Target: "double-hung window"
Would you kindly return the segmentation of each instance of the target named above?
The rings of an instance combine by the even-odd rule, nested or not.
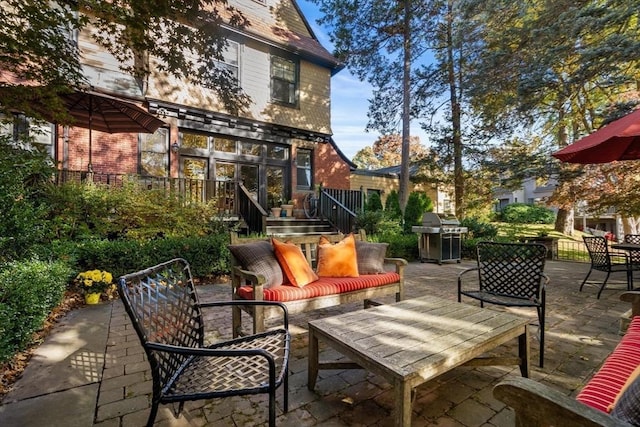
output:
[[[297,105],[298,66],[297,62],[275,55],[271,55],[271,97],[272,101],[283,104],[293,106]]]
[[[313,182],[312,181],[313,174],[312,171],[312,151],[308,149],[302,149],[298,148],[296,154],[297,178],[297,188],[300,189],[308,190],[312,189]]]

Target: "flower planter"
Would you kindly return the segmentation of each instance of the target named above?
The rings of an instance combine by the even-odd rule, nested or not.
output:
[[[293,216],[293,209],[294,205],[290,204],[282,204],[281,207],[284,213],[283,217],[284,216],[288,218],[294,217]]]
[[[281,210],[283,210],[279,207],[272,207],[271,210],[272,216],[277,218],[281,216]]]
[[[88,305],[94,305],[99,303],[100,301],[101,293],[87,293],[84,295],[85,299],[85,303]]]

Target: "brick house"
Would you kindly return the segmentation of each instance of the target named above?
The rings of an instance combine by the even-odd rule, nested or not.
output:
[[[76,35],[84,70],[94,90],[137,103],[167,123],[152,134],[110,134],[92,131],[91,166],[95,174],[126,174],[152,177],[224,182],[242,182],[255,202],[265,210],[278,202],[293,199],[299,207],[304,196],[320,185],[349,190],[349,175],[354,166],[340,151],[331,137],[330,103],[331,77],[344,67],[320,43],[294,0],[230,0],[231,4],[242,12],[251,24],[243,29],[228,28],[226,33],[229,45],[225,53],[224,67],[236,76],[242,89],[251,99],[251,106],[242,114],[229,114],[213,96],[205,96],[207,89],[194,86],[161,73],[150,60],[151,73],[146,82],[141,82],[120,71],[116,60],[92,41],[88,28]],[[64,128],[52,125],[46,134],[37,138],[47,145],[60,170],[87,171],[89,160],[88,130],[78,127]],[[207,185],[203,184],[196,192],[206,192]]]

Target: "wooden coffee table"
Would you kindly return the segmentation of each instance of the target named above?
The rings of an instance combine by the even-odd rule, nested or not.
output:
[[[319,369],[365,369],[382,376],[395,387],[395,417],[397,426],[410,426],[412,394],[414,388],[460,365],[486,366],[491,365],[519,365],[522,376],[529,377],[529,344],[528,319],[508,313],[429,296],[404,301],[309,322],[309,350],[308,389],[314,390]],[[510,357],[478,357],[514,338],[519,338],[518,356]],[[352,362],[319,362],[319,339],[347,357]]]

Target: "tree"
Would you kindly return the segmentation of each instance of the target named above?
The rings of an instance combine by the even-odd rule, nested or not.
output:
[[[371,146],[365,147],[356,153],[353,159],[355,164],[366,169],[376,169],[380,168],[400,165],[402,161],[402,136],[398,134],[381,135]],[[411,163],[417,162],[427,156],[428,150],[422,145],[418,136],[410,136],[410,151],[412,155]]]
[[[37,99],[52,110],[60,123],[67,124],[71,118],[65,114],[57,95],[87,83],[82,71],[77,46],[71,35],[89,26],[97,30],[91,34],[96,43],[116,58],[122,70],[136,77],[143,88],[149,72],[152,59],[158,71],[188,80],[197,85],[212,89],[230,112],[243,108],[248,104],[248,96],[238,91],[236,79],[221,66],[226,43],[225,27],[243,27],[249,24],[239,11],[222,0],[174,0],[159,2],[152,0],[109,2],[97,0],[44,2],[33,0],[4,0],[0,9],[0,68],[3,72],[1,110],[5,112],[18,110],[39,118],[39,113],[33,109],[30,100]]]
[[[482,40],[483,48],[474,58],[474,73],[467,82],[476,114],[481,117],[485,127],[498,131],[517,131],[523,128],[534,129],[544,141],[554,142],[555,150],[588,133],[602,121],[603,107],[637,86],[640,71],[637,53],[640,48],[640,39],[637,32],[637,5],[619,1],[602,2],[565,0],[550,2],[538,1],[522,2],[484,1],[468,1],[471,20],[477,21],[478,39]],[[556,220],[556,230],[569,234],[573,228],[573,200],[566,200]],[[561,187],[576,175],[574,166],[556,164]],[[565,197],[572,197],[577,193],[573,190],[565,192]]]
[[[424,53],[423,41],[428,31],[422,31],[423,16],[429,12],[429,2],[414,2],[407,0],[401,2],[386,0],[381,1],[365,0],[314,0],[324,15],[318,22],[329,27],[330,38],[335,46],[335,55],[344,62],[362,80],[367,80],[375,87],[381,88],[393,86],[395,92],[401,99],[399,104],[389,106],[388,115],[399,119],[402,124],[402,152],[400,181],[400,203],[403,208],[408,198],[409,184],[410,139],[409,128],[412,113],[409,93],[411,82],[412,65],[417,58]],[[397,133],[397,127],[382,129],[382,125],[375,125],[376,130],[384,130],[382,134]],[[376,123],[374,118],[369,123]]]

